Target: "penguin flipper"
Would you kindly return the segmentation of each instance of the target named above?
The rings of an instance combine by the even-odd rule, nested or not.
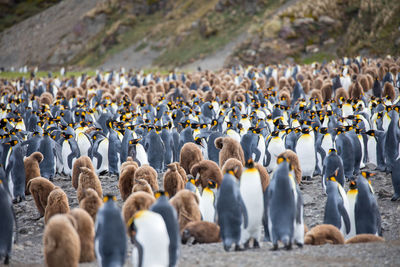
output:
[[[379,209],[377,205],[373,205],[375,206],[375,212],[377,220],[377,226],[378,230],[377,228],[378,234],[380,236],[382,236],[382,232],[381,221],[382,221],[381,219],[381,215]]]
[[[18,227],[16,215],[12,204],[11,208],[14,220],[15,226],[15,237],[14,244],[17,244],[18,240]]]
[[[300,190],[298,185],[296,184],[297,195],[297,199],[296,216],[296,221],[299,225],[301,223],[302,219],[302,213],[301,211],[303,207],[303,198]]]
[[[100,154],[96,151],[97,152],[93,152],[93,157],[96,157],[97,159],[97,169],[99,169],[101,167],[102,163],[102,158],[101,154]]]
[[[248,215],[246,207],[243,200],[241,196],[239,196],[239,198],[241,209],[243,216],[244,222],[243,220],[244,226],[245,230],[246,229],[248,225]]]
[[[271,159],[271,155],[267,149],[265,153],[264,166],[269,166]]]
[[[256,154],[255,161],[256,162],[258,162],[261,156],[261,152],[257,147],[253,150],[253,154],[254,152]]]
[[[338,207],[339,211],[343,219],[345,226],[346,230],[346,234],[349,234],[351,226],[350,221],[350,219],[348,213],[343,204],[343,202],[338,205]]]

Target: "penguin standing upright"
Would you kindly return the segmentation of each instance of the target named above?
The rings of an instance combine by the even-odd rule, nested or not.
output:
[[[120,266],[122,267],[125,261],[126,253],[126,244],[127,240],[126,235],[126,228],[120,211],[116,204],[116,197],[112,195],[106,195],[104,198],[104,204],[98,211],[96,216],[95,231],[95,249],[97,261],[98,261],[100,266]]]
[[[345,182],[344,175],[344,171],[342,159],[338,156],[336,150],[332,147],[329,151],[329,153],[325,158],[323,165],[322,185],[325,193],[326,191],[326,179],[330,177],[327,176],[333,173],[337,170],[337,174],[335,178],[338,183],[343,187]]]
[[[0,261],[4,257],[3,263],[8,266],[11,255],[13,235],[13,231],[15,219],[15,214],[13,209],[11,197],[5,188],[2,180],[0,178],[0,208],[1,212],[0,229]]]
[[[92,159],[97,174],[102,174],[108,171],[109,162],[108,158],[108,154],[109,142],[108,138],[104,136],[105,135],[101,132],[95,132],[92,136],[93,141],[93,145],[89,153]]]
[[[350,181],[349,185],[349,189],[347,193],[347,197],[349,205],[349,211],[350,227],[350,231],[347,235],[346,238],[350,238],[356,235],[355,215],[354,213],[355,203],[358,191],[357,189],[356,182],[353,178]]]
[[[355,202],[354,209],[356,230],[356,234],[372,234],[381,236],[381,218],[378,205],[372,190],[369,179],[372,175],[371,173],[364,171],[357,178],[356,183],[358,191]]]
[[[132,238],[132,242],[135,246],[132,253],[132,262],[134,266],[169,266],[169,244],[170,242],[166,226],[162,216],[160,214],[147,210],[139,210],[127,224],[134,233]]]
[[[314,136],[310,132],[310,128],[303,128],[302,133],[298,139],[296,145],[296,152],[299,159],[303,177],[308,180],[310,180],[312,176],[315,169],[316,164],[315,141]]]
[[[220,233],[225,251],[229,251],[232,245],[235,244],[235,251],[242,250],[240,246],[241,232],[242,223],[245,229],[248,225],[248,220],[246,207],[240,193],[239,185],[235,176],[234,170],[229,170],[224,176],[219,190],[217,196],[217,203],[216,207],[218,216],[218,223],[220,227]]]
[[[158,135],[154,129],[149,132],[145,139],[145,144],[144,146],[147,152],[149,164],[158,172],[162,172],[164,163],[165,146],[160,135]]]
[[[155,193],[156,201],[150,208],[151,211],[158,213],[163,217],[168,233],[170,242],[169,243],[169,266],[172,267],[176,266],[179,257],[180,251],[180,239],[179,226],[176,209],[169,203],[168,199],[168,195],[163,191],[159,191]]]
[[[279,154],[285,151],[285,146],[284,142],[280,136],[279,135],[279,131],[272,131],[271,136],[267,139],[266,146],[266,161],[264,165],[267,166],[267,170],[270,172],[274,171],[276,167],[276,160]]]
[[[249,246],[250,239],[253,239],[253,247],[257,248],[260,247],[259,241],[261,236],[261,230],[263,213],[264,209],[263,192],[260,176],[260,174],[254,164],[253,160],[249,159],[246,163],[246,168],[243,172],[240,179],[240,192],[242,196],[247,211],[248,217],[248,226],[242,228],[241,238],[241,242],[245,244],[245,248],[248,248]]]
[[[337,153],[342,159],[344,170],[344,174],[347,179],[349,179],[353,176],[354,168],[355,157],[353,152],[353,146],[351,141],[343,132],[343,128],[339,127],[336,131],[335,146],[336,144]]]
[[[118,175],[119,173],[120,168],[121,164],[120,160],[121,142],[118,136],[117,131],[111,128],[109,130],[109,135],[108,140],[109,138],[108,157],[108,171],[110,174],[114,174]]]
[[[44,132],[43,137],[40,141],[40,143],[38,151],[42,153],[43,155],[43,159],[39,166],[40,170],[41,176],[47,178],[51,181],[52,181],[55,175],[56,171],[56,160],[57,152],[56,147],[57,145],[53,139],[51,139],[50,135],[48,132]]]
[[[202,215],[202,219],[203,221],[214,222],[215,220],[215,195],[213,191],[215,189],[216,189],[217,185],[214,181],[210,180],[209,180],[207,185],[203,190],[199,203],[199,208]]]
[[[65,137],[61,139],[62,143],[62,147],[61,152],[62,150],[63,171],[65,175],[70,176],[72,175],[72,168],[74,163],[76,159],[80,157],[80,153],[76,140],[74,139],[72,134],[66,134],[62,135]]]
[[[395,201],[399,199],[400,199],[400,157],[398,157],[394,163],[392,167],[391,177],[394,193],[391,199],[391,201]]]
[[[6,181],[7,179],[9,192],[13,198],[13,202],[20,202],[25,199],[25,181],[26,177],[23,158],[24,156],[22,147],[19,141],[14,139],[7,143],[11,146],[8,152],[7,156],[8,162],[6,162],[6,166],[5,170],[6,176]]]
[[[271,240],[273,245],[274,250],[278,249],[278,241],[281,241],[284,245],[286,249],[291,249],[293,241],[300,247],[304,245],[304,232],[303,209],[303,199],[299,188],[291,174],[291,166],[286,157],[280,156],[277,160],[278,166],[274,172],[270,183],[267,189],[264,193],[264,227],[266,235],[266,238]]]
[[[331,224],[335,226],[342,232],[343,236],[349,234],[351,226],[350,221],[348,209],[345,208],[348,207],[348,202],[346,194],[342,191],[340,189],[341,185],[336,181],[336,177],[337,173],[334,175],[330,175],[330,177],[327,177],[326,186],[326,190],[328,197],[325,206],[324,219],[323,224]],[[343,192],[343,195],[340,193]]]

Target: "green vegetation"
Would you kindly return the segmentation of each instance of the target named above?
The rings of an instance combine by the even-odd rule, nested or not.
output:
[[[0,78],[11,79],[22,78],[20,77],[30,78],[30,72],[26,73],[16,72],[11,72],[7,71],[5,72],[0,72]],[[96,71],[90,70],[87,71],[78,71],[66,72],[66,77],[73,77],[71,76],[77,77],[85,73],[90,76],[94,76]],[[44,78],[48,77],[48,72],[44,71],[39,71],[35,74],[37,78]],[[61,76],[59,72],[52,72],[52,77],[57,77]]]
[[[315,62],[319,62],[328,61],[326,62],[333,60],[337,58],[335,55],[324,52],[319,52],[312,54],[300,59],[298,63],[307,64],[311,64]]]
[[[28,0],[20,1],[22,0],[12,1],[10,2],[15,2],[9,4],[3,3],[0,4],[0,32],[1,32],[10,27],[46,9],[61,1],[59,0]]]

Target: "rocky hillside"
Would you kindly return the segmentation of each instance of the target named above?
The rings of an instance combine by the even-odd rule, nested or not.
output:
[[[183,68],[201,66],[212,69],[239,63],[249,64],[282,62],[282,60],[296,61],[305,63],[344,56],[364,55],[400,55],[400,2],[389,0],[252,0],[100,0],[64,0],[48,9],[17,24],[0,33],[0,67],[19,67],[26,64],[32,66],[37,65],[42,69],[52,69],[67,65],[74,69],[92,68],[101,66],[107,68],[122,66],[129,68],[157,68],[166,69],[177,66]]]

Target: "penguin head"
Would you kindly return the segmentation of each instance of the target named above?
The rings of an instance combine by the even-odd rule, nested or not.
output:
[[[370,130],[364,133],[368,134],[367,135],[371,136],[375,136],[375,131],[374,130]]]
[[[367,178],[368,183],[371,184],[371,177],[375,175],[375,173],[372,173],[368,171],[363,171],[361,172],[362,178],[363,176],[366,180]]]
[[[106,203],[110,201],[116,202],[117,200],[116,196],[111,194],[106,194],[105,196],[104,194],[103,201],[105,203]]]
[[[331,153],[336,153],[337,152],[335,148],[330,148],[328,153],[330,154]]]
[[[207,188],[212,189],[216,189],[218,186],[215,181],[211,180],[209,180],[207,186]]]
[[[328,131],[327,132],[328,128],[326,127],[321,127],[319,130],[320,133],[322,134],[326,134]]]
[[[165,197],[169,198],[169,196],[168,192],[162,191],[164,190],[158,190],[160,191],[156,191],[154,194],[155,198],[157,199],[161,197],[161,196],[165,196]]]
[[[192,175],[188,175],[188,182],[189,182],[196,186],[197,179],[193,176]]]
[[[349,182],[349,188],[350,190],[354,190],[357,189],[357,184],[356,179],[352,178],[351,178]]]
[[[255,166],[254,162],[252,158],[250,158],[250,160],[249,158],[245,164],[245,167],[249,169],[255,168]]]

